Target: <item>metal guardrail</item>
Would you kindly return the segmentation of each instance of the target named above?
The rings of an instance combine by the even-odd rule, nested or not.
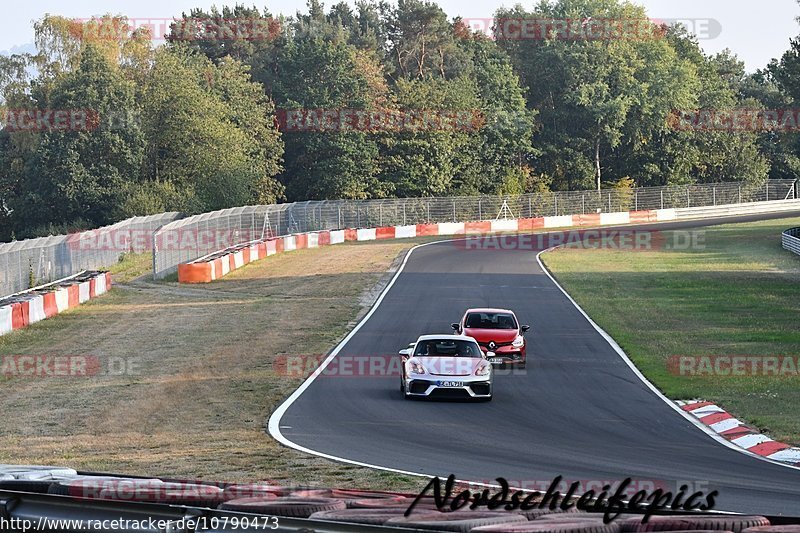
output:
[[[507,196],[436,197],[353,201],[349,200],[317,201],[233,208],[189,217],[166,225],[154,234],[153,270],[155,279],[161,279],[177,271],[177,266],[224,248],[268,235],[277,236],[308,231],[483,220],[499,218],[520,218],[606,212],[685,208],[792,199],[798,196],[796,180],[770,180],[759,184],[727,183],[590,191],[553,192]]]
[[[800,255],[800,227],[789,229],[782,233],[782,247],[787,250],[799,255]]]
[[[118,261],[121,253],[128,252],[144,253],[151,250],[151,238],[154,230],[181,217],[180,213],[172,212],[155,215],[131,218],[106,227],[77,233],[0,243],[0,296],[16,293],[47,282],[70,276],[84,270],[95,270],[112,265]]]
[[[79,233],[0,243],[0,295],[6,295],[82,271],[107,267],[117,262],[121,253],[153,251],[153,270],[156,280],[176,271],[178,265],[227,247],[271,235],[276,236],[308,231],[430,223],[550,216],[589,213],[662,209],[677,209],[790,199],[798,197],[798,180],[771,180],[760,184],[725,183],[595,191],[554,192],[508,196],[476,196],[362,200],[313,201],[232,208],[183,218],[180,213],[168,213],[128,219],[107,227]]]

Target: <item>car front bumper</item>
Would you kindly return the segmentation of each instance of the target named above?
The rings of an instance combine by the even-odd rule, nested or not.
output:
[[[526,361],[526,355],[525,350],[511,349],[503,350],[501,349],[492,353],[494,355],[488,355],[490,351],[488,350],[483,350],[490,362],[495,365],[506,364],[515,365],[524,364]]]
[[[492,379],[478,376],[472,377],[457,376],[453,377],[427,376],[423,377],[413,377],[405,381],[405,390],[407,395],[411,397],[470,398],[488,398],[492,396]]]

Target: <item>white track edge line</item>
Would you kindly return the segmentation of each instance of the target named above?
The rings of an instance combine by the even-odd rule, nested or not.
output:
[[[370,318],[378,308],[404,269],[412,253],[418,248],[434,244],[454,241],[459,239],[447,239],[416,245],[409,250],[394,275],[365,316],[357,324],[334,348],[318,368],[277,408],[269,418],[268,429],[270,435],[281,443],[296,450],[335,461],[412,476],[423,477],[431,477],[438,474],[433,474],[407,471],[344,458],[321,452],[299,445],[285,437],[280,430],[280,420],[289,408],[325,369],[333,359]],[[475,482],[460,480],[456,482],[477,484]],[[478,484],[484,486],[498,487],[498,485],[484,484]]]
[[[283,445],[308,454],[353,465],[418,477],[444,476],[437,474],[414,472],[348,459],[317,451],[297,444],[285,437],[280,430],[280,420],[286,412],[349,341],[361,328],[378,308],[404,269],[411,255],[416,249],[430,245],[474,238],[473,236],[439,240],[416,245],[409,250],[397,271],[368,312],[350,332],[336,345],[323,362],[270,416],[267,429],[270,435]],[[539,252],[536,256],[537,262],[545,274],[611,346],[641,380],[659,397],[690,422],[719,443],[746,455],[760,459],[766,462],[793,469],[800,470],[800,468],[763,457],[736,446],[711,430],[671,401],[646,379],[612,338],[594,322],[561,286],[542,263],[540,257],[547,249]],[[456,482],[495,488],[499,485],[457,479]],[[619,225],[606,227],[611,230]],[[634,225],[644,225],[653,223],[643,223]],[[513,487],[509,487],[516,490],[520,489]]]
[[[643,383],[656,395],[687,420],[717,442],[729,448],[745,455],[759,459],[772,464],[800,471],[799,467],[776,461],[749,451],[732,443],[703,423],[696,417],[683,409],[667,397],[644,376],[614,339],[593,320],[558,282],[543,263],[540,256],[544,253],[560,247],[557,246],[537,253],[536,259],[540,267],[552,282],[566,297],[588,322],[604,339]]]

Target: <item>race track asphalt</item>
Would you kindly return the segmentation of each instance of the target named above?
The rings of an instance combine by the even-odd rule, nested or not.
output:
[[[566,480],[613,481],[632,476],[644,489],[651,485],[671,487],[687,482],[703,491],[718,490],[717,509],[747,513],[800,515],[800,471],[765,462],[725,447],[681,416],[648,388],[539,267],[534,250],[466,251],[463,243],[443,242],[416,248],[378,308],[335,357],[392,355],[423,333],[450,333],[449,323],[458,321],[465,308],[488,306],[510,308],[533,329],[527,336],[529,360],[526,373],[495,376],[495,399],[489,403],[404,401],[397,376],[319,376],[290,404],[277,424],[283,436],[295,445],[343,459],[431,475],[455,474],[459,479],[490,482],[500,475],[516,486],[535,487],[561,474]],[[641,226],[636,229],[683,229],[727,222],[798,216],[798,212]]]

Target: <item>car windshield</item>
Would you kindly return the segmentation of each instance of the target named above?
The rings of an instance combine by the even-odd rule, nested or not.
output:
[[[432,339],[418,342],[414,353],[415,356],[428,356],[473,357],[477,358],[482,357],[481,352],[477,344],[473,342],[464,340],[440,339]]]
[[[475,312],[468,314],[465,323],[465,327],[469,328],[484,329],[504,329],[506,330],[517,329],[517,324],[513,315],[509,313]]]

